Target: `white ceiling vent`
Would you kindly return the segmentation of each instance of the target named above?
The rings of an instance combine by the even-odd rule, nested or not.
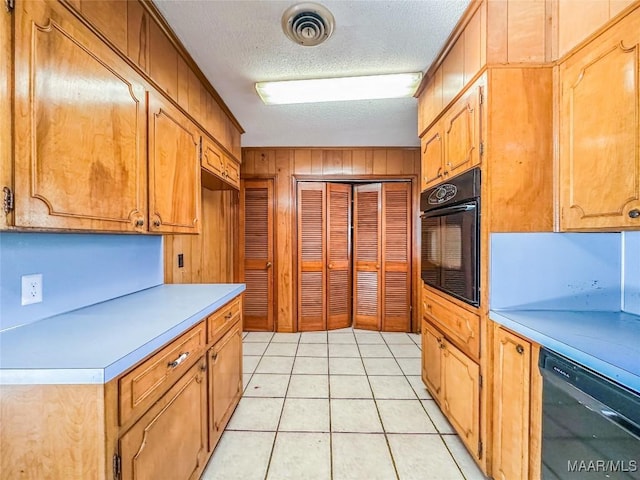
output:
[[[294,42],[306,46],[316,46],[328,39],[332,33],[334,28],[334,17],[328,9],[321,5],[314,3],[301,3],[290,7],[285,11],[282,17],[282,27],[286,35]]]

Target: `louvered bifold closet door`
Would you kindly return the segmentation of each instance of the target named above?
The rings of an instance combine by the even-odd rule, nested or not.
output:
[[[381,183],[366,185],[358,185],[354,187],[354,276],[353,281],[354,295],[354,327],[363,329],[380,330],[381,308],[381,206]]]
[[[326,330],[327,326],[326,321],[325,271],[326,253],[326,184],[318,182],[299,182],[297,194],[298,238],[298,331]]]
[[[327,200],[327,329],[345,328],[351,326],[351,262],[350,253],[351,248],[350,239],[351,217],[351,184],[333,184],[329,183],[326,188]]]
[[[385,183],[382,187],[382,308],[382,331],[399,331],[406,332],[410,331],[411,316],[410,307],[411,303],[410,288],[411,268],[410,246],[411,230],[411,183]]]
[[[274,275],[273,260],[274,256],[273,193],[273,180],[244,180],[244,184],[241,209],[244,213],[244,268],[246,288],[243,305],[243,318],[244,330],[261,331],[274,331]]]

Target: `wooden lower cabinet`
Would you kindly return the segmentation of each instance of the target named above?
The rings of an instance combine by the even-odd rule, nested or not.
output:
[[[539,479],[539,467],[541,388],[541,378],[537,371],[537,348],[528,341],[500,327],[494,329],[493,354],[493,370],[494,374],[493,397],[492,476],[497,480]]]
[[[182,479],[197,479],[204,468],[207,457],[207,396],[206,367],[205,359],[201,358],[167,393],[120,438],[119,445],[121,461],[121,480],[152,480],[161,478]]]
[[[199,478],[242,394],[242,334],[241,299],[236,297],[211,315],[107,383],[73,385],[69,384],[35,385],[1,385],[0,395],[0,478],[26,480],[90,479],[101,480],[193,480]],[[213,323],[221,314],[223,319],[230,313],[231,317],[222,329]],[[216,334],[205,341],[205,332]]]
[[[242,333],[241,322],[237,322],[208,352],[209,384],[209,451],[213,450],[223,432],[225,427],[242,395]]]
[[[482,455],[482,448],[480,440],[480,368],[478,364],[468,357],[445,337],[437,328],[427,321],[423,319],[423,354],[422,377],[433,398],[439,405],[442,411],[459,434],[460,438],[474,457],[479,460]]]
[[[422,377],[423,381],[430,391],[433,398],[440,403],[442,396],[442,357],[441,348],[443,348],[442,339],[442,335],[427,322],[423,320],[422,325]]]
[[[441,404],[445,413],[452,425],[457,431],[471,453],[478,459],[482,456],[479,433],[480,423],[479,419],[480,411],[480,366],[445,339],[443,339],[442,358],[443,400]]]

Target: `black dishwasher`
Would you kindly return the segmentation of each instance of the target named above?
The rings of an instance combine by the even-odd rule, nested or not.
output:
[[[640,479],[640,395],[562,356],[543,348],[540,352],[539,367],[543,378],[542,443],[542,476],[543,480],[622,479]]]

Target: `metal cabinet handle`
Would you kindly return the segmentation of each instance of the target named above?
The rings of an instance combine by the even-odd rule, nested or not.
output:
[[[189,356],[190,352],[185,352],[181,354],[173,361],[168,363],[168,367],[172,368],[176,368],[179,365]]]
[[[212,360],[215,361],[217,360],[218,353],[216,352],[212,354]]]
[[[522,354],[524,353],[524,347],[522,345],[518,344],[516,347],[516,349],[517,353]]]
[[[432,310],[432,305],[428,303],[426,305],[426,309],[430,311]]]
[[[631,209],[628,214],[630,218],[635,219],[639,217],[640,217],[640,210],[638,209]]]
[[[159,220],[155,220],[153,223],[154,226],[156,227],[160,227],[161,223]]]
[[[140,219],[139,219],[135,222],[135,226],[140,227],[142,227],[144,224],[144,220]]]
[[[229,320],[233,317],[233,312],[229,312],[224,318],[228,321]]]

